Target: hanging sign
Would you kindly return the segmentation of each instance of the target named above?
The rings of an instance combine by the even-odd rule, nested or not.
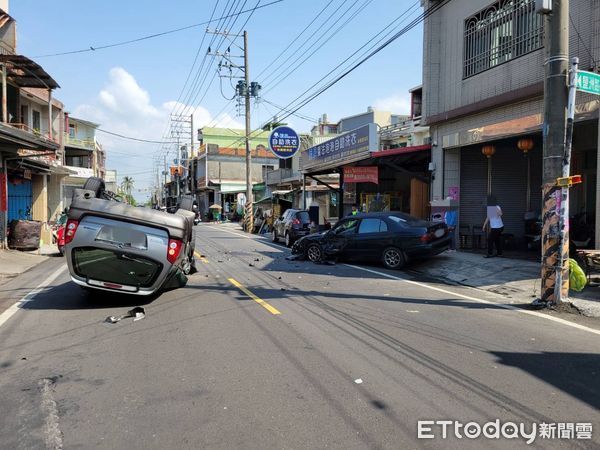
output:
[[[343,168],[344,172],[344,183],[371,183],[378,184],[378,166],[363,166],[349,167],[347,166]]]
[[[300,147],[300,139],[297,133],[292,128],[285,126],[281,126],[273,129],[269,137],[269,146],[271,151],[280,159],[287,159],[293,157],[298,151]]]

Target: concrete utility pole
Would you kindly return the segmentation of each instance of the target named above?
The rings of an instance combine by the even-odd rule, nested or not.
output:
[[[563,177],[563,163],[565,155],[566,131],[568,97],[569,43],[569,0],[552,0],[552,13],[545,15],[545,50],[546,54],[545,67],[544,96],[543,155],[543,184],[542,275],[541,301],[546,304],[555,304],[568,296],[568,283],[569,279],[568,264],[569,236],[567,230],[561,243],[560,217],[561,201],[561,188],[557,186],[557,178]],[[556,290],[557,272],[560,268],[562,283]],[[560,261],[563,260],[563,266],[559,268]]]
[[[246,184],[246,200],[244,224],[246,231],[250,232],[254,229],[252,179],[252,160],[250,144],[251,128],[251,123],[250,98],[258,97],[261,86],[256,83],[250,83],[249,70],[248,45],[248,35],[246,30],[242,35],[237,35],[231,34],[226,31],[207,31],[207,33],[218,34],[228,38],[233,45],[239,49],[243,50],[243,56],[236,55],[232,55],[229,48],[224,52],[216,51],[212,53],[209,47],[208,55],[220,57],[219,70],[229,70],[229,75],[219,75],[223,78],[240,78],[236,88],[236,95],[239,99],[244,98],[245,114],[245,138],[246,174],[245,178]],[[243,37],[243,48],[234,42],[235,38]],[[232,58],[243,58],[244,62],[242,66],[234,62]],[[234,75],[233,69],[239,72]],[[238,73],[243,71],[243,77]]]
[[[248,53],[247,31],[244,31],[243,35],[244,43],[244,69],[245,91],[245,137],[246,159],[246,231],[251,233],[254,228],[253,205],[252,177],[251,168],[251,160],[250,135],[251,131],[250,108],[250,85],[249,76]]]

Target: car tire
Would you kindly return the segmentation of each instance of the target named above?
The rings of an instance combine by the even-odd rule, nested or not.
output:
[[[64,246],[58,246],[58,249],[60,256],[64,256],[64,250],[65,252]]]
[[[83,186],[83,189],[93,191],[96,198],[102,198],[105,191],[105,183],[103,179],[96,177],[89,177]]]
[[[315,243],[311,243],[307,248],[305,254],[306,259],[307,259],[313,263],[322,261],[323,257],[323,252],[320,245]]]
[[[384,250],[381,260],[385,268],[394,270],[400,269],[405,266],[406,261],[406,257],[402,251],[395,247],[389,247]]]
[[[277,243],[278,241],[277,233],[275,229],[273,229],[272,234],[272,242]]]
[[[286,247],[290,248],[293,244],[293,241],[289,232],[286,232],[285,237],[285,243]]]

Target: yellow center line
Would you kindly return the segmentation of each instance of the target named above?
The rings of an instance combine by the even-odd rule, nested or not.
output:
[[[233,278],[228,278],[228,281],[243,292],[257,303],[269,311],[272,315],[281,315],[280,311],[275,308],[268,303],[257,296]]]
[[[204,263],[207,264],[209,264],[209,262],[206,258],[196,251],[194,251],[194,255]]]

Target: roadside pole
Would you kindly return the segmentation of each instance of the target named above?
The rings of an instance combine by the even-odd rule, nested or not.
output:
[[[542,258],[541,276],[542,278],[541,303],[546,305],[557,303],[568,296],[568,230],[566,223],[563,227],[564,235],[561,234],[560,219],[562,192],[555,181],[562,176],[565,153],[568,94],[567,86],[569,42],[569,0],[552,0],[552,14],[545,14],[545,49],[546,53],[544,91],[543,158],[543,182],[542,195],[543,199]],[[557,270],[561,273],[561,280],[557,280]],[[558,287],[558,298],[556,285],[557,281],[563,282]]]
[[[562,186],[561,191],[560,203],[559,238],[559,257],[556,272],[555,295],[555,303],[559,304],[566,300],[568,296],[569,282],[569,268],[568,264],[569,252],[569,186]],[[572,60],[569,76],[568,110],[564,157],[562,167],[562,177],[567,179],[570,175],[570,164],[576,101],[576,82],[579,59],[575,57]],[[563,295],[565,290],[567,295]]]
[[[600,250],[600,179],[599,175],[600,169],[600,107],[598,110],[598,125],[597,148],[597,159],[596,166],[597,170],[596,181],[596,186],[595,223],[595,248]]]
[[[252,233],[254,228],[253,199],[251,164],[250,133],[251,133],[250,102],[250,83],[248,57],[247,31],[244,31],[243,35],[244,45],[244,67],[245,93],[245,137],[246,159],[246,220],[245,220],[247,232]]]

